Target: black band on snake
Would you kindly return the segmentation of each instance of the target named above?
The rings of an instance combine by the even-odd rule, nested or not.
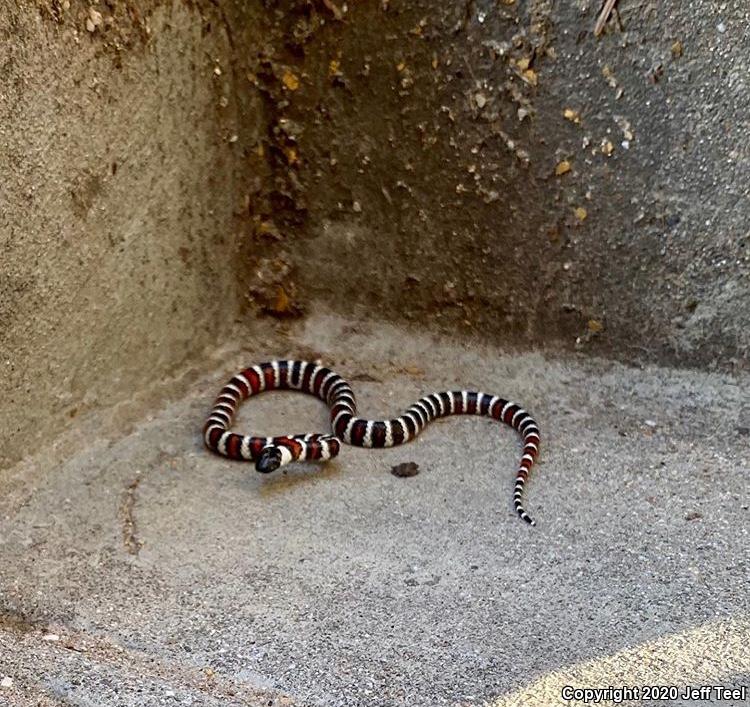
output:
[[[233,459],[254,461],[258,472],[267,473],[293,461],[325,461],[338,455],[341,441],[356,446],[372,448],[392,447],[411,441],[434,419],[451,415],[465,414],[487,416],[511,426],[522,435],[524,448],[515,479],[513,506],[521,519],[534,526],[534,522],[524,509],[523,502],[524,487],[538,453],[540,441],[539,429],[533,418],[517,404],[483,392],[459,391],[433,393],[418,400],[399,417],[391,420],[369,420],[357,417],[355,396],[349,384],[335,372],[318,364],[302,361],[272,361],[249,367],[233,377],[221,391],[204,427],[204,439],[208,449]],[[244,436],[228,431],[241,400],[267,390],[296,390],[316,396],[329,405],[333,434],[296,434],[279,437]]]

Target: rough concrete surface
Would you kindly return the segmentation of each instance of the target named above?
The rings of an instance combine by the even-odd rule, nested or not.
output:
[[[257,230],[255,283],[261,305],[267,306],[267,283],[276,277],[299,308],[313,309],[316,299],[362,318],[379,309],[387,318],[482,335],[499,343],[514,338],[637,360],[730,368],[747,367],[750,344],[750,278],[747,116],[750,11],[747,4],[704,0],[689,3],[619,2],[599,38],[593,32],[601,1],[396,0],[349,4],[289,0],[270,4],[258,19],[263,28],[259,53],[249,56],[249,75],[265,101],[270,122],[267,146],[276,178],[252,205],[264,225]]]
[[[13,684],[0,690],[2,705],[471,705],[559,705],[562,685],[718,684],[750,686],[749,467],[747,376],[626,366],[601,360],[504,352],[473,341],[451,341],[384,324],[362,324],[319,314],[280,337],[217,353],[214,373],[195,378],[190,394],[150,412],[130,434],[106,435],[104,415],[84,416],[76,423],[91,442],[59,461],[42,452],[4,473],[0,510],[0,676]],[[202,446],[200,428],[210,402],[227,377],[247,362],[301,354],[319,357],[353,380],[362,413],[380,417],[396,413],[425,391],[469,385],[520,400],[536,415],[544,435],[542,457],[528,489],[528,507],[539,523],[528,528],[511,511],[512,472],[521,448],[516,433],[489,420],[456,418],[436,423],[412,444],[389,450],[344,449],[339,459],[321,468],[297,466],[265,478],[248,466],[211,455]],[[328,429],[324,405],[300,394],[268,394],[243,405],[237,427],[258,432]],[[410,479],[394,478],[392,464],[416,461],[422,472]],[[649,704],[741,704],[733,702],[673,700]]]
[[[32,2],[13,0],[0,3],[0,364],[0,467],[67,425],[76,415],[129,397],[134,390],[148,387],[228,331],[240,306],[237,279],[232,264],[241,227],[234,214],[241,207],[235,182],[244,174],[238,146],[230,140],[234,134],[258,130],[253,120],[240,117],[229,60],[230,38],[217,9],[201,12],[180,2],[154,2],[153,12],[126,2],[109,2],[98,9],[88,3]],[[85,24],[93,16],[103,23],[88,31]],[[29,407],[29,395],[45,403]]]

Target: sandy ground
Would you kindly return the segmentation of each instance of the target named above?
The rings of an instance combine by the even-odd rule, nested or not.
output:
[[[196,377],[187,396],[150,413],[124,435],[103,434],[107,415],[82,421],[93,441],[65,455],[43,452],[0,475],[0,705],[470,705],[560,705],[562,686],[750,685],[750,547],[748,378],[658,368],[636,369],[609,362],[511,352],[437,340],[401,329],[316,316],[294,331],[281,349],[263,344],[219,352],[214,372]],[[515,433],[488,420],[459,418],[438,422],[408,447],[377,451],[348,448],[325,468],[297,466],[267,477],[203,450],[200,433],[203,416],[225,378],[250,361],[315,353],[353,381],[363,415],[395,415],[423,392],[467,386],[519,400],[535,414],[543,431],[543,457],[529,486],[527,504],[538,526],[524,525],[511,510],[512,474],[521,446]],[[307,396],[275,393],[244,405],[237,428],[266,432],[327,430],[325,407]],[[389,474],[392,464],[417,461],[420,475],[403,479]],[[743,704],[710,698],[659,700],[643,704]]]

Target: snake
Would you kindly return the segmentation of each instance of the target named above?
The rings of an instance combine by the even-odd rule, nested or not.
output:
[[[258,472],[269,473],[292,462],[327,461],[337,456],[341,449],[341,443],[368,448],[381,448],[398,446],[416,438],[432,420],[453,415],[481,415],[505,423],[519,432],[523,441],[523,453],[516,472],[513,490],[513,507],[518,516],[529,525],[536,525],[524,507],[524,490],[532,467],[539,454],[540,430],[533,417],[519,405],[495,395],[465,390],[432,393],[421,398],[405,410],[401,416],[391,420],[371,420],[358,417],[355,395],[349,383],[337,373],[319,363],[297,360],[274,360],[250,366],[233,376],[221,390],[203,428],[204,441],[209,450],[234,460],[253,461]],[[243,435],[230,431],[235,414],[242,401],[261,392],[274,390],[298,391],[318,397],[329,406],[332,433],[305,433],[270,437]]]

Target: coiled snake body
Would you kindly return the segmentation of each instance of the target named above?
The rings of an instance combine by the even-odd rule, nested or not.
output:
[[[466,414],[487,416],[505,423],[517,430],[523,438],[523,452],[515,478],[513,505],[520,518],[530,524],[535,523],[523,508],[524,486],[537,455],[540,442],[539,429],[533,418],[517,404],[483,392],[459,391],[433,393],[418,400],[399,417],[392,420],[369,420],[357,417],[355,396],[349,384],[335,372],[321,365],[309,362],[280,360],[254,365],[235,375],[222,389],[204,426],[204,440],[208,449],[233,459],[254,461],[257,471],[267,473],[293,461],[325,461],[336,456],[340,450],[340,441],[361,447],[376,448],[391,447],[411,441],[434,419],[451,415]],[[243,436],[229,431],[235,413],[241,401],[253,395],[267,390],[296,390],[316,396],[329,406],[333,434],[296,434],[278,437]]]

